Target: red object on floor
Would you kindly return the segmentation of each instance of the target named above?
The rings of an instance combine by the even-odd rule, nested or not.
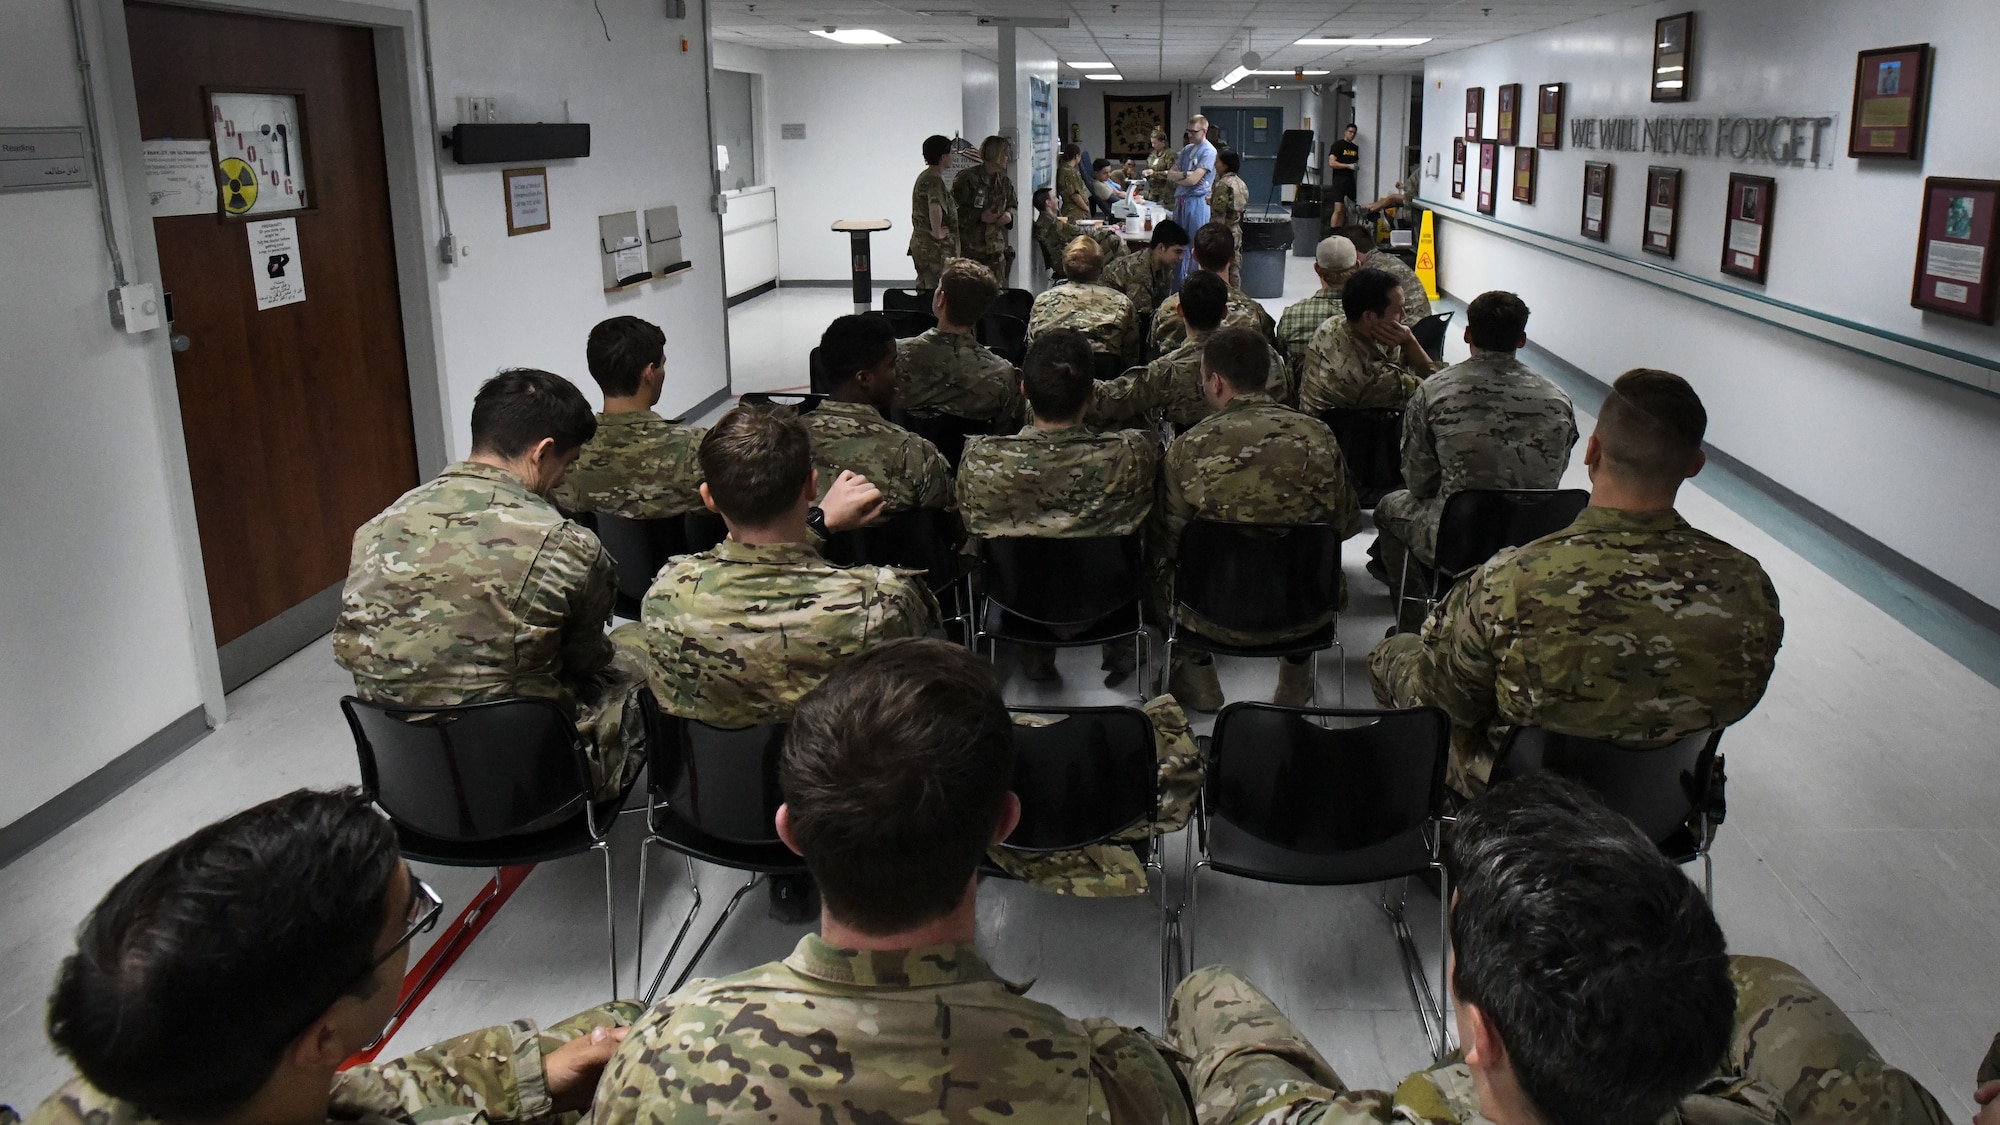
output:
[[[495,875],[405,975],[394,1014],[382,1036],[372,1045],[346,1060],[341,1069],[372,1062],[446,973],[518,888],[535,864],[502,867]]]

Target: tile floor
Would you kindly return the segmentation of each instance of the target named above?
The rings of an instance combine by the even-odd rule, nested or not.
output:
[[[2000,1021],[2000,833],[1984,817],[2000,798],[1991,731],[2000,728],[2000,690],[1696,486],[1683,493],[1685,516],[1761,558],[1782,594],[1788,637],[1768,697],[1728,738],[1731,816],[1716,845],[1716,907],[1734,948],[1793,961],[1840,1002],[1892,1063],[1916,1073],[1955,1116],[1969,1114],[1972,1071]],[[321,640],[231,695],[225,726],[55,839],[0,871],[0,955],[11,968],[0,983],[0,1100],[30,1106],[67,1075],[40,1030],[45,990],[82,914],[133,864],[194,826],[295,786],[352,783],[355,759],[335,702],[350,686]],[[1193,926],[1199,959],[1233,961],[1271,992],[1354,1085],[1389,1085],[1426,1062],[1426,1049],[1373,888],[1326,890],[1266,886],[1205,874]],[[588,856],[542,865],[391,1045],[392,1052],[518,1015],[550,1021],[607,997],[599,861]],[[1078,901],[995,883],[981,892],[981,945],[1001,973],[1038,980],[1033,994],[1068,1011],[1158,1027],[1154,921],[1146,900]],[[731,313],[738,390],[801,388],[805,354],[828,319],[851,308],[844,289],[768,293]],[[688,898],[681,866],[653,861],[646,963],[634,962],[637,818],[627,817],[616,837],[622,993],[651,971]],[[1365,652],[1389,622],[1387,595],[1360,570],[1368,532],[1349,543],[1346,687],[1351,704],[1366,705]],[[786,953],[802,931],[770,921],[753,895],[701,965],[704,976],[735,971]],[[1121,697],[1099,685],[1094,653],[1068,651],[1059,688],[1009,681],[1011,701],[1109,703]],[[1223,683],[1230,698],[1267,697],[1276,680],[1271,663],[1224,660]],[[484,872],[432,868],[425,871],[455,912],[480,888]],[[1435,903],[1415,896],[1410,921],[1434,959]],[[735,879],[712,868],[698,872],[711,915]],[[1292,258],[1286,299],[1311,292],[1309,262]],[[1335,697],[1342,672],[1331,659],[1321,664],[1322,699]]]

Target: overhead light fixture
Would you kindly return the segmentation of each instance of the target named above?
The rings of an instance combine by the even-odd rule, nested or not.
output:
[[[1303,38],[1294,42],[1298,46],[1378,46],[1387,47],[1420,45],[1431,41],[1431,37],[1413,38],[1400,38],[1380,37],[1378,38]]]
[[[1065,65],[1078,70],[1114,69],[1114,64],[1107,61],[1099,62],[1067,62]]]
[[[1270,75],[1293,76],[1301,75],[1310,76],[1325,76],[1331,71],[1320,69],[1306,69],[1302,70],[1295,68],[1290,69],[1261,69],[1252,71],[1253,74],[1270,76]]]
[[[1082,76],[1086,79],[1097,81],[1123,81],[1122,75],[1113,73],[1109,74],[1103,73],[1088,73]]]
[[[1212,83],[1211,90],[1220,91],[1229,88],[1252,73],[1250,68],[1239,65]]]
[[[818,29],[812,30],[811,34],[847,45],[895,45],[903,42],[880,32],[870,29],[853,29],[837,30],[830,27],[823,30]]]

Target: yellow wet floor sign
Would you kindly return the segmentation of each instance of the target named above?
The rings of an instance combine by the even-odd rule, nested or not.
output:
[[[1415,269],[1416,274],[1423,284],[1428,299],[1434,301],[1439,299],[1436,278],[1436,262],[1435,239],[1433,224],[1434,219],[1432,211],[1426,210],[1422,212],[1421,227]]]

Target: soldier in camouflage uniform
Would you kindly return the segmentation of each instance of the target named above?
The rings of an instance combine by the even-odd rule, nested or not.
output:
[[[1151,555],[1159,567],[1154,586],[1159,606],[1173,606],[1172,574],[1182,531],[1195,519],[1248,523],[1327,523],[1346,539],[1360,530],[1359,510],[1339,446],[1324,423],[1278,404],[1263,392],[1270,371],[1269,348],[1249,329],[1222,327],[1205,342],[1202,363],[1204,392],[1216,412],[1174,439],[1167,450],[1162,476],[1162,494],[1152,522]],[[1212,659],[1194,658],[1177,649],[1169,690],[1184,705],[1203,712],[1218,710],[1223,700]],[[1300,620],[1294,627],[1272,635],[1243,635],[1177,610],[1182,625],[1230,645],[1272,643],[1303,636],[1327,624],[1327,620]],[[1311,671],[1305,660],[1284,659],[1274,702],[1302,706],[1312,695]]]
[[[587,1108],[601,1070],[641,1007],[627,1002],[610,1003],[543,1030],[527,1019],[474,1032],[391,1061],[336,1069],[378,1035],[396,1005],[413,937],[437,918],[442,906],[398,856],[395,831],[357,789],[328,792],[296,790],[204,828],[129,873],[86,919],[49,1000],[50,1037],[82,1072],[46,1100],[30,1119],[36,1125],[138,1125],[165,1120],[428,1122],[461,1125],[562,1121]]]
[[[1005,137],[987,136],[980,146],[981,165],[961,172],[954,178],[950,188],[956,216],[960,255],[985,265],[1004,288],[1008,280],[1011,255],[1009,234],[1018,204],[1018,192],[1007,171],[1012,152]]]
[[[1354,244],[1360,259],[1360,268],[1380,270],[1396,278],[1403,297],[1403,321],[1413,326],[1432,314],[1432,308],[1422,281],[1402,258],[1378,246],[1374,229],[1370,225],[1357,224],[1341,227],[1337,233]]]
[[[1908,1075],[1889,1066],[1849,1019],[1796,969],[1772,959],[1726,955],[1721,934],[1699,891],[1624,819],[1572,784],[1542,774],[1495,790],[1466,808],[1449,838],[1454,860],[1453,981],[1462,1048],[1443,1062],[1407,1077],[1393,1090],[1351,1090],[1268,998],[1235,971],[1217,965],[1192,974],[1175,992],[1169,1030],[1205,1125],[1312,1122],[1321,1125],[1616,1120],[1759,1125],[1944,1125],[1947,1119],[1934,1098]],[[1562,972],[1527,973],[1528,967],[1557,964]]]
[[[1169,144],[1169,138],[1164,126],[1154,126],[1149,137],[1150,150],[1145,163],[1143,192],[1146,199],[1171,210],[1173,203],[1174,187],[1166,174],[1175,168],[1179,150]]]
[[[978,858],[1015,827],[1020,805],[1009,791],[1014,757],[1010,722],[990,665],[961,647],[925,639],[886,644],[847,663],[798,706],[780,758],[778,830],[804,857],[824,895],[820,934],[806,935],[789,957],[729,977],[693,982],[643,1015],[604,1072],[592,1125],[650,1125],[667,1122],[738,1123],[1064,1121],[1130,1125],[1192,1125],[1193,1115],[1172,1063],[1152,1036],[1100,1019],[1077,1020],[1025,996],[1028,987],[999,979],[975,950]]]
[[[1317,245],[1314,270],[1321,286],[1314,294],[1287,307],[1278,319],[1276,329],[1279,349],[1287,360],[1292,387],[1300,385],[1307,348],[1315,332],[1330,319],[1345,319],[1339,296],[1346,281],[1355,272],[1357,259],[1351,243],[1340,236],[1329,236]]]
[[[920,507],[943,508],[952,506],[951,466],[929,440],[886,420],[896,398],[900,350],[891,325],[879,315],[863,314],[838,317],[822,335],[819,351],[832,394],[804,417],[811,436],[822,495],[842,471],[852,471],[874,483],[882,493],[887,512],[894,513]]]
[[[1010,362],[977,343],[972,330],[998,296],[998,285],[986,267],[968,259],[956,258],[945,264],[934,293],[932,310],[938,326],[915,337],[898,340],[895,367],[895,406],[920,418],[947,416],[1008,425],[1023,417],[1017,369]]]
[[[1193,235],[1193,252],[1197,269],[1227,280],[1228,268],[1236,253],[1235,244],[1226,227],[1218,223],[1208,223]],[[1224,327],[1247,327],[1259,331],[1274,350],[1278,347],[1275,321],[1260,303],[1230,284],[1228,303],[1229,309],[1223,322]],[[1165,355],[1178,348],[1185,338],[1185,327],[1181,319],[1173,314],[1178,309],[1179,296],[1166,297],[1153,317],[1148,354],[1156,357]]]
[[[1213,220],[1229,228],[1236,251],[1227,270],[1227,280],[1232,288],[1240,289],[1243,239],[1242,219],[1250,204],[1249,189],[1240,176],[1241,156],[1236,150],[1224,148],[1218,152],[1217,161],[1219,174],[1212,190],[1210,203]]]
[[[1361,269],[1349,279],[1342,291],[1343,318],[1327,320],[1314,333],[1302,364],[1299,392],[1299,408],[1314,415],[1333,408],[1402,408],[1424,378],[1442,367],[1427,355],[1401,319],[1401,300],[1395,279],[1380,271]]]
[[[1514,359],[1515,351],[1526,343],[1527,306],[1515,294],[1492,290],[1471,301],[1465,338],[1473,357],[1426,379],[1409,401],[1404,417],[1401,457],[1406,488],[1383,495],[1374,512],[1380,563],[1393,589],[1402,574],[1406,549],[1423,568],[1433,565],[1438,521],[1448,497],[1467,488],[1554,488],[1559,485],[1578,434],[1570,401],[1552,382]]]
[[[923,154],[926,166],[914,183],[912,193],[912,232],[908,245],[908,253],[915,265],[918,289],[935,288],[946,261],[958,255],[957,220],[954,201],[941,175],[940,164],[951,148],[950,139],[940,135],[931,135],[923,143]]]
[[[633,520],[673,517],[700,508],[700,473],[696,453],[705,430],[661,418],[654,410],[664,386],[664,333],[655,325],[636,317],[613,317],[595,326],[587,340],[586,364],[604,396],[604,410],[597,415],[597,428],[551,496],[564,511],[613,513]]]
[[[1055,188],[1059,201],[1060,217],[1067,220],[1088,219],[1091,213],[1089,202],[1090,194],[1080,167],[1081,147],[1073,143],[1064,143],[1059,151]]]
[[[335,660],[354,675],[358,695],[372,701],[412,705],[453,705],[514,696],[548,697],[568,707],[590,759],[595,791],[603,797],[619,793],[643,765],[643,728],[637,699],[645,684],[641,668],[619,654],[604,635],[616,594],[612,560],[592,532],[569,520],[546,498],[596,429],[586,401],[573,385],[551,373],[515,368],[486,381],[474,402],[472,456],[404,495],[357,531],[333,641]]]
[[[677,558],[664,568],[643,600],[640,623],[619,627],[613,639],[645,660],[655,696],[668,713],[727,728],[786,721],[797,702],[842,661],[889,638],[923,635],[937,626],[938,607],[919,577],[910,572],[875,566],[835,567],[821,558],[809,520],[816,483],[810,438],[803,423],[786,408],[770,412],[740,407],[719,421],[703,442],[704,498],[727,522],[731,536],[709,552]],[[882,508],[872,487],[859,499],[850,493],[855,478],[848,473],[826,493],[823,526],[831,533],[862,525]]]
[[[1052,276],[1057,280],[1067,279],[1064,262],[1064,249],[1078,237],[1087,237],[1098,243],[1105,263],[1110,263],[1127,256],[1127,250],[1119,230],[1112,227],[1085,228],[1056,214],[1057,202],[1053,191],[1048,188],[1037,188],[1032,196],[1034,214],[1033,237]]]
[[[1202,389],[1201,356],[1206,340],[1221,323],[1227,309],[1228,290],[1221,278],[1202,270],[1193,272],[1177,297],[1173,313],[1188,323],[1187,338],[1178,348],[1146,365],[1099,384],[1087,420],[1093,425],[1147,425],[1158,419],[1184,430],[1208,416],[1213,410]],[[1282,402],[1287,389],[1283,361],[1267,348],[1270,369],[1265,393]]]
[[[1131,300],[1139,321],[1142,337],[1149,336],[1157,308],[1175,289],[1190,240],[1189,234],[1172,219],[1163,219],[1152,227],[1150,247],[1110,261],[1100,279],[1101,283],[1120,290]]]
[[[1478,793],[1513,728],[1523,725],[1597,738],[1655,744],[1734,723],[1754,708],[1768,684],[1783,631],[1776,591],[1756,559],[1688,525],[1672,508],[1679,483],[1700,469],[1706,415],[1693,389],[1671,373],[1641,369],[1618,378],[1584,454],[1593,484],[1592,503],[1568,529],[1501,553],[1462,579],[1425,622],[1421,634],[1391,636],[1368,659],[1376,696],[1384,706],[1436,706],[1450,714],[1454,725],[1450,784],[1464,795]]]
[[[1088,237],[1079,237],[1064,248],[1063,265],[1068,281],[1036,295],[1027,323],[1026,340],[1031,344],[1046,332],[1065,328],[1081,332],[1096,351],[1115,357],[1126,365],[1138,360],[1141,348],[1137,317],[1130,300],[1119,290],[1097,283],[1105,265],[1097,243]]]

